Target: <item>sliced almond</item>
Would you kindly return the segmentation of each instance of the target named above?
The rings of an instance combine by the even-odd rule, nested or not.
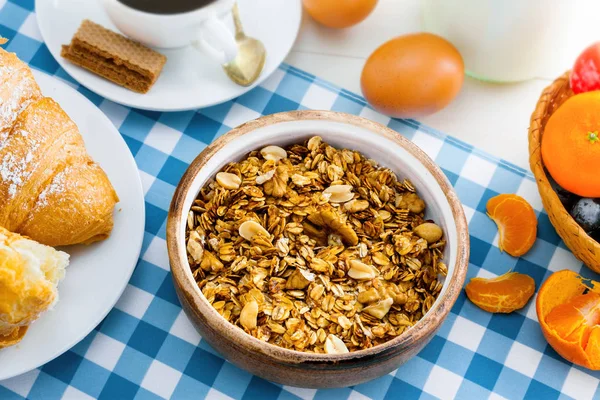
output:
[[[242,181],[240,177],[232,173],[224,172],[220,172],[216,174],[216,180],[219,185],[226,189],[230,190],[234,190],[240,187]]]
[[[359,253],[359,257],[366,257],[367,253],[368,255],[368,250],[367,246],[364,242],[360,242],[358,246]]]
[[[203,259],[204,247],[202,242],[202,238],[197,231],[191,231],[189,237],[187,245],[187,250],[188,252],[195,262],[199,262]]]
[[[338,318],[338,324],[345,330],[347,330],[351,328],[352,326],[352,324],[350,320],[345,316],[344,315],[340,315]]]
[[[381,319],[388,313],[393,303],[393,298],[387,298],[374,304],[368,306],[363,309],[363,313],[364,312],[376,318]]]
[[[253,330],[257,327],[258,305],[256,301],[250,301],[244,305],[240,314],[240,324],[245,328],[249,330]]]
[[[309,185],[312,181],[312,179],[306,176],[299,174],[293,174],[291,178],[293,183],[297,186],[304,187],[302,186]]]
[[[290,251],[289,246],[289,238],[284,237],[280,237],[277,241],[275,245],[275,246],[279,253],[279,255],[283,257],[288,255],[289,251]]]
[[[324,349],[327,354],[341,354],[348,353],[349,351],[344,342],[340,338],[333,334],[329,334],[325,340]]]
[[[307,281],[312,282],[315,280],[315,274],[307,270],[303,269],[299,268],[301,269],[298,269],[303,276]]]
[[[189,230],[193,230],[194,229],[194,225],[195,215],[193,211],[191,210],[190,210],[187,217],[187,225]]]
[[[369,208],[369,202],[366,200],[362,200],[354,199],[349,201],[344,204],[344,209],[352,213],[363,211]]]
[[[370,280],[375,278],[379,274],[376,268],[370,265],[368,265],[358,260],[350,260],[349,264],[350,268],[348,271],[347,275],[354,279],[359,280]]]
[[[279,161],[279,160],[287,158],[287,154],[286,150],[278,146],[272,145],[268,146],[267,146],[260,150],[260,152],[264,159],[267,160]]]
[[[330,194],[329,201],[333,203],[344,203],[353,199],[354,195],[352,192],[352,185],[332,185],[323,191],[324,194]]]
[[[252,238],[256,235],[261,235],[267,238],[271,237],[270,236],[269,232],[261,225],[257,222],[253,220],[249,220],[242,223],[239,228],[239,235],[248,241],[252,241]]]
[[[256,184],[261,185],[268,181],[272,179],[275,173],[275,169],[273,169],[265,173],[257,175],[255,179]]]

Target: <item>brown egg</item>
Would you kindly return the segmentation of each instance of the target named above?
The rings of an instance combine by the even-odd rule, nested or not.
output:
[[[459,92],[464,78],[464,65],[461,55],[453,45],[441,37],[427,33],[418,33],[397,37],[383,44],[373,52],[366,62],[361,75],[361,86],[363,94],[367,100],[376,110],[393,117],[408,118],[423,116],[436,112],[448,105]]]

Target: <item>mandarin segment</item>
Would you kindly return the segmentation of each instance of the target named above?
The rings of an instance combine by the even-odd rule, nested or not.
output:
[[[490,279],[475,277],[466,285],[465,290],[468,297],[473,303],[483,310],[494,313],[509,313],[525,306],[535,291],[535,281],[528,275],[515,272],[509,272],[494,278]]]
[[[536,309],[541,328],[545,338],[557,353],[567,360],[590,369],[600,369],[600,295],[596,288],[597,282],[589,280],[587,286],[582,277],[572,271],[564,270],[552,274],[540,288],[537,299]]]
[[[590,335],[585,350],[586,354],[591,361],[594,369],[600,369],[600,326],[596,326],[590,329]]]
[[[513,194],[501,194],[490,199],[486,206],[488,216],[495,222],[498,227],[499,233],[499,247],[501,251],[505,251],[512,256],[518,257],[528,252],[535,242],[537,233],[537,219],[534,211],[530,204],[520,196]]]
[[[552,310],[545,318],[546,323],[555,333],[564,338],[575,341],[581,338],[587,339],[588,334],[584,328],[597,325],[600,321],[600,295],[592,292],[573,297],[566,302],[555,307]]]
[[[546,315],[555,307],[566,302],[572,297],[583,294],[588,288],[581,280],[581,277],[576,273],[570,270],[562,270],[554,273],[541,285],[536,304],[538,316],[542,315]]]

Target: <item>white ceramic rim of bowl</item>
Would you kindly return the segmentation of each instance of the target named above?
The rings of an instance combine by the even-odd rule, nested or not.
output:
[[[183,213],[179,217],[179,238],[184,238],[188,211],[204,183],[218,172],[224,165],[233,160],[239,160],[252,150],[258,150],[267,145],[285,145],[301,142],[312,136],[319,135],[323,140],[337,148],[345,147],[362,153],[394,171],[400,179],[408,177],[427,206],[426,218],[431,219],[441,226],[447,239],[443,260],[447,263],[448,271],[447,277],[452,277],[459,257],[457,224],[447,195],[442,189],[436,179],[417,157],[398,143],[370,129],[347,122],[315,118],[307,118],[302,120],[281,121],[261,126],[227,142],[208,159],[193,180],[183,202]],[[445,297],[451,279],[444,279],[443,287],[434,304],[423,317],[410,330],[420,327],[428,316],[436,312]],[[189,282],[195,282],[185,254],[184,273]],[[341,358],[352,358],[370,349],[365,349],[349,353]],[[198,286],[193,284],[194,289],[201,299],[208,303]],[[421,151],[423,156],[439,169],[427,155],[411,143],[416,148]],[[283,351],[305,354],[309,353],[280,348]],[[179,243],[179,251],[185,252],[185,243]],[[461,208],[461,214],[455,218],[462,218],[466,227],[466,220]],[[468,262],[468,235],[467,238],[467,250],[466,262]],[[341,113],[324,112],[328,114],[345,115]],[[222,319],[220,315],[210,306],[211,310]],[[402,335],[391,340],[399,339]],[[246,334],[250,338],[259,340]]]

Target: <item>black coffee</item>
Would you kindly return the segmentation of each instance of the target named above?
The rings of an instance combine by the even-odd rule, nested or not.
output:
[[[162,14],[170,14],[183,13],[199,9],[211,3],[216,0],[117,0],[132,8],[149,13]]]

